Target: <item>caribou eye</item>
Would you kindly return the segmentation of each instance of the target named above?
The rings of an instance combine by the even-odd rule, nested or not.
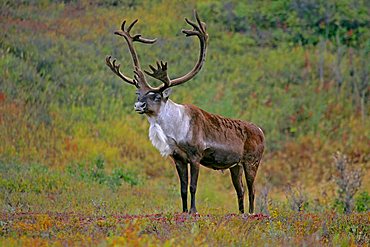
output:
[[[160,95],[156,95],[154,99],[155,102],[160,102],[161,100],[161,96]]]

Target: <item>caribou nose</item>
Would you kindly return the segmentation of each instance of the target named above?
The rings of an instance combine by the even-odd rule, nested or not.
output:
[[[146,103],[144,102],[139,102],[141,101],[137,102],[136,102],[134,106],[135,110],[140,111],[144,110],[146,106]]]

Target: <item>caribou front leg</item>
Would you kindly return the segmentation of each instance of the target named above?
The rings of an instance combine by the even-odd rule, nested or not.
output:
[[[176,165],[176,167],[180,181],[182,204],[183,208],[183,212],[188,212],[187,201],[188,182],[188,164],[179,160],[174,160]]]
[[[190,214],[196,214],[197,212],[195,198],[197,186],[198,177],[199,173],[199,163],[197,162],[191,162],[190,165],[190,169],[191,175],[190,184],[191,202]]]

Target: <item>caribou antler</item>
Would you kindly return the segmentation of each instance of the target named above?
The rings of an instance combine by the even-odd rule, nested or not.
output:
[[[118,76],[123,80],[126,82],[135,86],[138,87],[138,85],[130,78],[126,76],[120,72],[120,64],[116,65],[116,59],[113,59],[113,62],[111,62],[111,56],[107,56],[106,59],[106,63],[109,68]]]
[[[167,73],[167,62],[165,62],[161,61],[160,64],[157,60],[156,65],[157,63],[157,68],[152,67],[154,66],[149,65],[149,66],[152,71],[152,73],[145,70],[143,71],[150,76],[163,82],[164,83],[163,87],[168,87],[170,86],[170,80]],[[158,88],[162,88],[162,86]]]
[[[138,21],[138,19],[136,19],[128,26],[127,31],[125,28],[126,20],[122,21],[121,30],[113,33],[124,37],[127,43],[130,52],[132,57],[133,62],[135,69],[135,79],[132,79],[124,75],[120,72],[120,65],[115,65],[116,59],[111,62],[111,56],[106,57],[106,63],[109,68],[117,75],[126,82],[130,84],[134,85],[138,88],[152,88],[148,84],[144,76],[141,71],[141,68],[137,54],[133,44],[133,42],[138,42],[146,44],[152,44],[156,42],[156,39],[151,39],[143,38],[140,33],[132,36],[130,33],[131,30]],[[142,76],[137,76],[138,74],[142,74]]]
[[[198,36],[200,43],[200,51],[198,60],[192,70],[183,76],[175,79],[169,79],[167,72],[167,63],[161,62],[160,66],[157,61],[157,70],[153,66],[149,66],[153,72],[153,74],[147,71],[143,71],[150,76],[163,82],[164,84],[157,89],[163,90],[166,88],[179,85],[191,79],[199,72],[203,65],[205,61],[206,52],[207,46],[208,35],[206,31],[206,27],[205,23],[201,21],[196,11],[194,9],[194,15],[196,19],[197,23],[193,22],[186,18],[185,17],[185,21],[194,28],[191,30],[183,30],[181,31],[187,35],[185,36]]]
[[[198,60],[193,69],[183,76],[175,79],[170,79],[167,72],[167,62],[157,62],[157,69],[153,66],[149,66],[152,71],[153,72],[143,71],[148,75],[164,83],[160,86],[155,88],[150,86],[147,82],[145,77],[141,69],[140,63],[135,48],[134,50],[133,42],[140,42],[146,44],[153,44],[157,39],[151,39],[143,38],[141,34],[131,35],[130,32],[133,27],[138,21],[137,19],[130,24],[126,31],[125,27],[126,21],[123,21],[120,31],[113,32],[117,35],[125,37],[133,62],[135,69],[134,71],[135,75],[133,80],[120,72],[120,64],[116,65],[116,58],[111,63],[111,56],[106,57],[106,63],[114,73],[126,82],[140,88],[148,90],[160,90],[162,91],[167,88],[179,85],[193,78],[201,69],[205,61],[208,36],[205,23],[200,21],[200,19],[196,11],[193,12],[197,23],[185,18],[185,21],[194,29],[190,30],[181,30],[187,36],[196,36],[199,38],[200,46],[200,51]]]

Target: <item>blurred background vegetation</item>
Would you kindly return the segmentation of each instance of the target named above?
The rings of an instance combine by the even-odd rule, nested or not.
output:
[[[149,142],[147,120],[133,111],[135,88],[119,80],[105,64],[105,55],[112,55],[118,59],[125,74],[133,74],[131,59],[124,41],[112,33],[119,28],[123,19],[131,20],[140,19],[134,30],[150,38],[157,36],[158,40],[154,46],[136,45],[144,69],[157,60],[168,61],[170,77],[177,77],[189,71],[195,63],[198,51],[197,40],[183,36],[181,29],[186,27],[183,17],[192,17],[192,9],[197,9],[202,20],[206,22],[209,35],[209,48],[205,65],[195,79],[175,89],[172,98],[175,102],[194,104],[210,112],[254,122],[265,130],[267,141],[267,149],[256,181],[259,211],[267,211],[280,203],[289,207],[286,198],[305,193],[304,205],[312,211],[338,207],[339,192],[333,179],[338,172],[332,155],[337,151],[345,154],[352,169],[360,169],[363,179],[360,184],[362,212],[368,210],[370,132],[369,109],[369,1],[351,0],[210,1],[134,0],[62,1],[6,0],[0,3],[0,25],[2,32],[0,39],[0,181],[2,210],[60,211],[67,210],[107,210],[131,213],[180,211],[180,203],[178,179],[171,160],[162,158]],[[236,212],[236,196],[228,175],[202,168],[199,182],[198,203],[200,212]]]

